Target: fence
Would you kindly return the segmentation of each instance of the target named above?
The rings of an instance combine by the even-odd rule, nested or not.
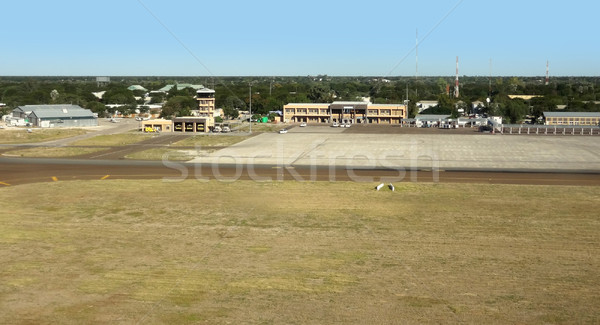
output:
[[[536,125],[497,125],[495,128],[496,132],[507,135],[562,135],[566,136],[568,135],[573,136],[577,135],[582,136],[589,136],[600,135],[600,127],[596,126],[572,126]]]

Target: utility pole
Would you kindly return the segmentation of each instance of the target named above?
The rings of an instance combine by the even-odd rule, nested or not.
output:
[[[252,89],[252,84],[250,81],[249,86],[249,114],[250,116],[249,121],[250,125],[249,128],[249,132],[251,135],[252,131]]]
[[[489,83],[488,96],[491,96],[492,88],[491,84],[492,76],[492,60],[490,57],[489,64],[489,76],[488,81]]]
[[[546,74],[545,85],[549,85],[549,62],[547,59],[546,70]]]

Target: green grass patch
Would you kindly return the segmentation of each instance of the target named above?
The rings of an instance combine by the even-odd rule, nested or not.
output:
[[[375,192],[371,183],[283,182],[258,183],[249,181],[226,183],[214,181],[107,180],[103,181],[70,181],[0,187],[0,246],[0,323],[43,323],[50,319],[54,323],[96,323],[111,322],[136,323],[335,323],[354,324],[379,323],[421,323],[433,320],[437,323],[597,323],[600,318],[600,223],[596,212],[600,202],[600,187],[589,187],[396,183],[396,191]]]
[[[11,144],[32,143],[43,142],[72,137],[88,133],[83,129],[47,129],[33,128],[31,133],[27,132],[27,128],[11,128],[0,130],[0,144]]]

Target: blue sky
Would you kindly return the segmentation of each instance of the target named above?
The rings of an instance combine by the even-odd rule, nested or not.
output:
[[[65,0],[47,1],[21,0],[2,3],[0,38],[0,75],[54,75],[61,76],[128,75],[157,76],[317,75],[413,76],[415,72],[415,53],[416,31],[419,35],[419,75],[454,76],[456,55],[460,61],[460,75],[489,75],[492,60],[492,75],[515,76],[544,76],[546,61],[550,60],[550,74],[556,76],[600,76],[600,45],[596,20],[600,7],[598,1],[478,1],[474,0],[364,1],[329,1],[325,0],[281,1],[259,0],[250,1],[132,0],[77,1]]]

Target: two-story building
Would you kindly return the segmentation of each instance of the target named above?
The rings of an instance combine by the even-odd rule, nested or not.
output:
[[[373,104],[369,102],[351,102],[337,101],[332,103],[290,103],[283,106],[283,120],[286,122],[297,123],[301,122],[322,124],[329,123],[341,123],[358,124],[362,123],[377,124],[400,124],[402,120],[407,117],[407,109],[405,104]]]
[[[600,125],[600,112],[545,112],[543,113],[545,125],[559,125],[596,126]]]

